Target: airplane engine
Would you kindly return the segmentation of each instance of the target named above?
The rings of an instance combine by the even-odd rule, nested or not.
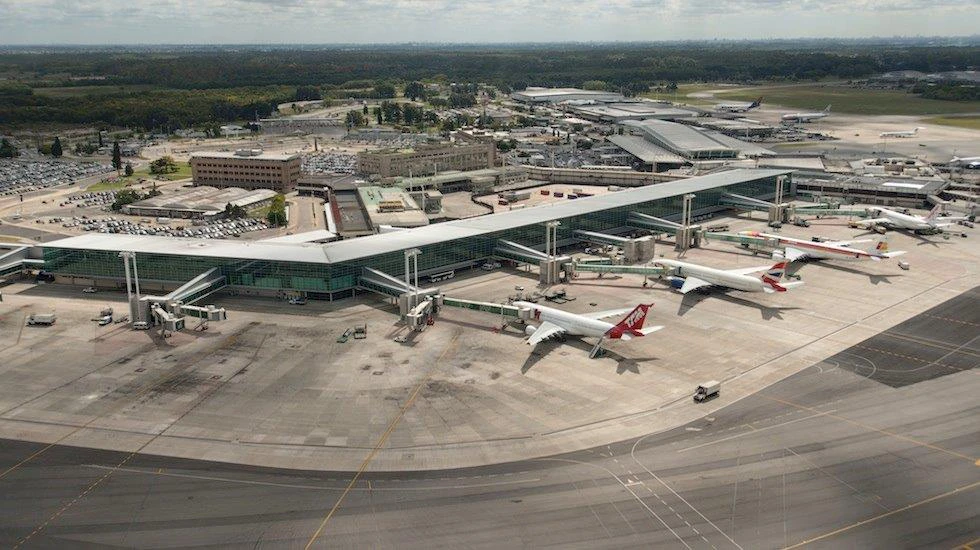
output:
[[[681,277],[672,276],[667,278],[668,281],[671,287],[677,289],[681,289],[685,281],[685,279]]]
[[[529,325],[525,327],[525,333],[527,336],[531,336],[537,329],[537,327]]]

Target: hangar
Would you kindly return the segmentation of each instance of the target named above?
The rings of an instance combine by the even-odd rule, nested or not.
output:
[[[771,198],[774,194],[776,177],[789,175],[789,170],[740,169],[546,205],[323,244],[236,241],[107,234],[84,235],[39,244],[43,251],[44,269],[60,282],[124,287],[125,278],[120,252],[135,252],[141,284],[148,289],[173,289],[208,274],[214,289],[227,286],[240,293],[273,296],[299,292],[312,298],[335,299],[350,296],[359,290],[373,290],[395,294],[404,290],[379,288],[378,277],[391,279],[404,273],[405,252],[418,249],[418,270],[424,274],[473,267],[493,257],[534,264],[541,260],[546,222],[561,221],[556,240],[559,247],[579,243],[576,231],[616,233],[630,231],[630,214],[635,212],[658,217],[678,217],[685,194],[696,193],[692,206],[693,215],[724,209],[721,198],[727,192],[758,198]],[[378,275],[371,284],[364,275],[369,272]]]

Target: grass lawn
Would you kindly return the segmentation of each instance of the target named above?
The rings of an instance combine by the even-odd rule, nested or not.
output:
[[[980,102],[960,102],[925,99],[905,92],[862,89],[830,84],[824,85],[815,84],[798,86],[769,86],[755,87],[723,92],[716,95],[720,100],[752,101],[760,96],[764,96],[764,102],[796,109],[820,110],[829,104],[833,104],[832,111],[855,114],[874,115],[936,115],[980,112]]]
[[[132,176],[124,177],[111,181],[100,182],[86,188],[86,191],[95,191],[116,190],[121,189],[129,185],[137,184],[140,179],[170,181],[190,178],[192,174],[190,166],[188,162],[176,162],[179,171],[161,175],[150,175],[148,165],[135,170]]]
[[[714,103],[704,99],[686,97],[690,94],[706,90],[716,89],[724,86],[718,84],[698,83],[689,83],[687,84],[679,84],[676,93],[666,93],[648,92],[640,94],[641,97],[657,100],[662,100],[699,105],[709,105]]]
[[[965,116],[963,117],[935,117],[927,119],[924,122],[935,124],[957,127],[975,130],[980,130],[980,116]]]

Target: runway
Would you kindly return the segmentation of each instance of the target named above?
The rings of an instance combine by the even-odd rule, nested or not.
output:
[[[412,473],[356,474],[272,470],[206,462],[5,441],[0,444],[0,545],[10,548],[127,547],[399,547],[726,548],[951,548],[977,540],[980,493],[980,431],[978,422],[980,293],[977,288],[702,419],[670,431],[570,454],[474,469]]]

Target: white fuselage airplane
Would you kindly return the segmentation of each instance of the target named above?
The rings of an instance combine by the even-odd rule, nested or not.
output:
[[[796,122],[803,123],[827,117],[830,113],[831,105],[828,105],[823,111],[815,112],[805,112],[791,113],[782,115],[781,120],[785,122]]]
[[[596,337],[600,339],[590,353],[590,357],[595,357],[604,339],[619,339],[626,340],[647,335],[662,329],[662,326],[643,327],[646,317],[653,304],[641,304],[633,308],[621,309],[580,314],[576,314],[529,302],[515,301],[513,306],[529,309],[533,319],[540,321],[538,327],[528,325],[525,330],[528,337],[526,344],[533,346],[547,339],[568,336]],[[617,324],[602,321],[603,318],[628,314]]]
[[[746,112],[761,106],[763,97],[759,97],[758,99],[750,103],[724,103],[715,105],[715,110],[721,112],[730,112],[735,113]]]
[[[873,218],[855,222],[859,226],[869,227],[880,226],[890,229],[898,229],[911,230],[917,232],[936,232],[953,225],[956,221],[967,220],[967,216],[938,217],[942,206],[937,203],[926,217],[905,214],[880,207],[869,208],[868,212]]]
[[[825,241],[819,242],[753,231],[744,231],[742,235],[770,240],[774,240],[778,247],[783,248],[783,256],[790,261],[797,261],[809,259],[819,260],[828,259],[859,260],[869,260],[878,261],[906,254],[904,251],[889,252],[887,242],[884,238],[880,238],[873,249],[865,250],[850,247],[853,243],[868,242],[868,240],[839,241]]]
[[[910,138],[916,136],[919,129],[925,129],[921,127],[916,127],[911,130],[905,131],[899,131],[883,132],[879,134],[879,137],[886,138]]]
[[[653,262],[654,265],[664,267],[670,275],[668,280],[672,286],[684,294],[694,290],[715,286],[749,292],[764,292],[768,293],[783,292],[791,288],[801,286],[803,282],[782,283],[786,267],[785,261],[768,266],[727,270],[708,267],[675,260],[660,259]],[[760,277],[753,275],[764,271]]]

